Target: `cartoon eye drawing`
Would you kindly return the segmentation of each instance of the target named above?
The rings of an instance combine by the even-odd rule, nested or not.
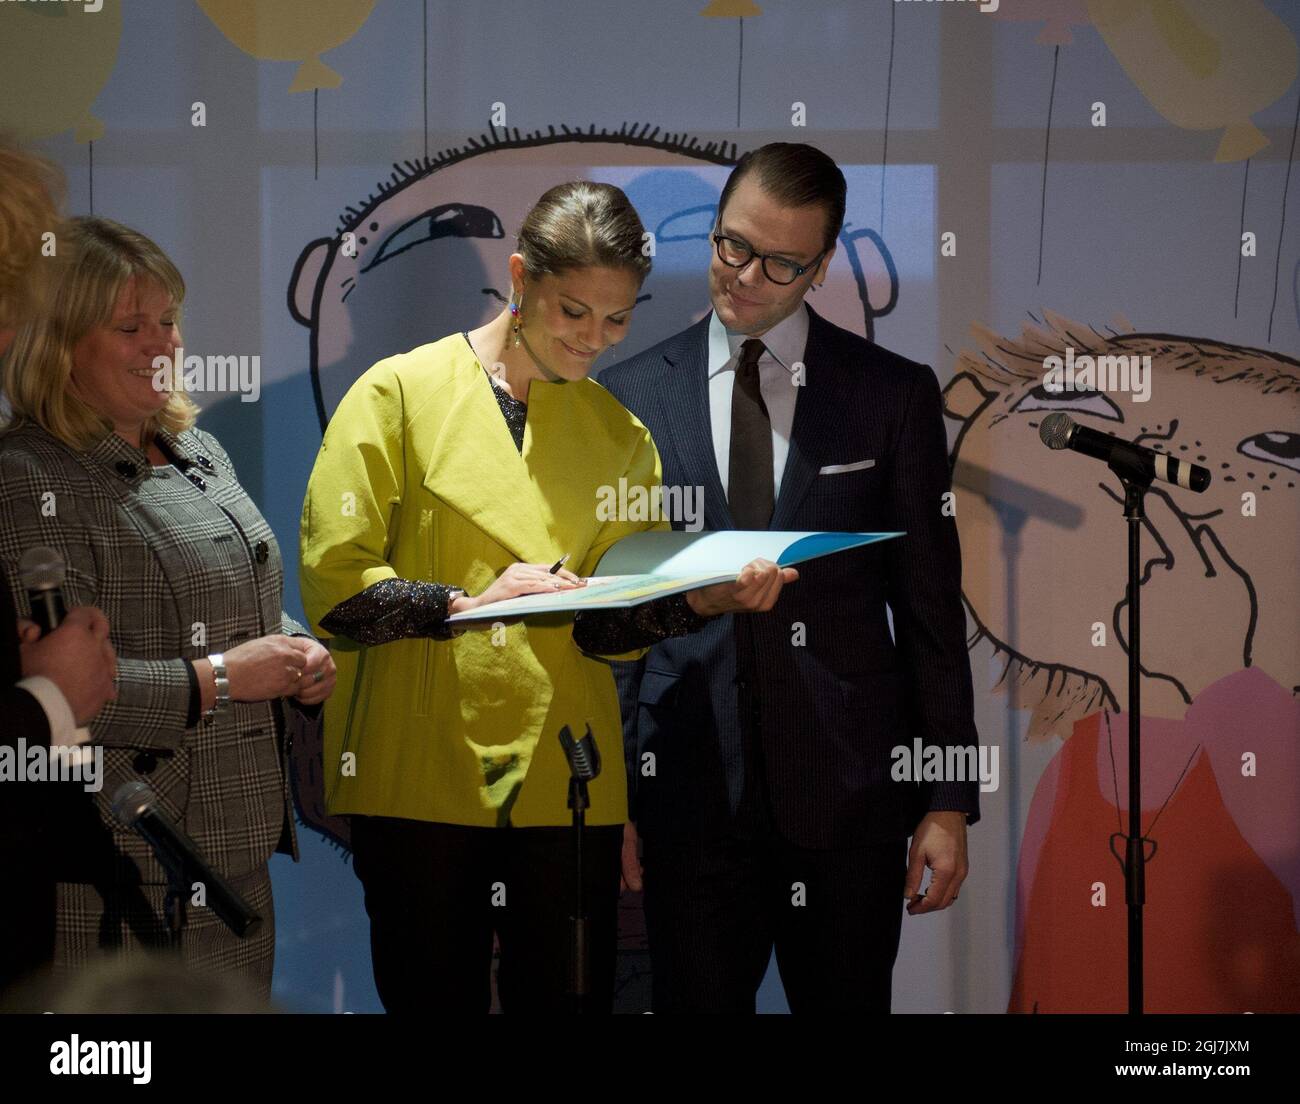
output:
[[[1238,452],[1248,457],[1269,463],[1284,466],[1294,471],[1300,472],[1300,435],[1291,432],[1279,431],[1268,431],[1253,435],[1243,440],[1238,446]]]
[[[420,244],[442,238],[465,237],[504,238],[504,231],[497,215],[488,208],[470,204],[444,204],[423,213],[394,230],[381,244],[376,255],[360,271],[365,272]]]
[[[1117,405],[1100,391],[1063,390],[1059,391],[1048,390],[1043,384],[1039,384],[1025,393],[1012,408],[1012,412],[1049,411],[1070,411],[1089,414],[1110,420],[1123,422],[1124,418]]]

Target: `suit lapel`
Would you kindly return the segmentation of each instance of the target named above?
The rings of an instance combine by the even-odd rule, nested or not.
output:
[[[769,529],[778,531],[788,529],[796,511],[817,476],[820,464],[813,443],[824,440],[833,433],[837,416],[836,399],[833,376],[827,366],[836,362],[830,356],[830,327],[808,306],[809,324],[807,344],[804,355],[805,376],[796,403],[788,454],[782,476],[781,487]]]
[[[554,543],[540,510],[535,486],[498,406],[492,384],[466,344],[463,355],[457,355],[452,400],[422,480],[427,489],[524,562],[538,563],[553,560]],[[526,449],[531,432],[526,431]]]
[[[711,312],[700,321],[680,334],[676,343],[665,352],[665,386],[661,392],[668,416],[666,420],[672,445],[680,460],[681,473],[690,485],[704,486],[705,496],[704,528],[712,530],[735,528],[721,483],[714,446],[710,410],[708,371],[709,328],[712,316]]]

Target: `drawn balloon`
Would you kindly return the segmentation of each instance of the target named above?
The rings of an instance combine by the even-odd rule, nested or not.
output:
[[[1275,102],[1291,85],[1297,73],[1297,43],[1289,28],[1259,0],[1088,0],[1088,8],[1095,26],[1138,90],[1165,119],[1182,129],[1224,131],[1214,158],[1217,162],[1245,161],[1269,143],[1250,117]]]
[[[0,130],[23,142],[59,135],[72,128],[77,142],[98,140],[104,133],[104,123],[89,112],[115,67],[122,31],[121,0],[105,0],[100,10],[92,11],[79,4],[55,3],[0,3]]]
[[[196,0],[201,10],[234,45],[258,60],[295,61],[300,63],[289,89],[290,93],[340,87],[343,77],[320,60],[319,55],[340,46],[351,38],[370,16],[376,0],[275,0],[274,4],[254,0]]]

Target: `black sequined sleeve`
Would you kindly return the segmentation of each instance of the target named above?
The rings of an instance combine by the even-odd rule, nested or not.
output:
[[[465,630],[452,630],[446,623],[450,595],[459,588],[444,584],[391,578],[377,582],[331,609],[320,621],[321,627],[333,635],[346,636],[366,646],[373,646],[405,638],[429,637],[447,641]]]
[[[670,596],[625,609],[597,610],[579,612],[575,618],[573,636],[576,644],[583,652],[595,655],[612,656],[648,647],[668,637],[683,636],[700,630],[713,619],[696,614],[689,604],[686,593]]]

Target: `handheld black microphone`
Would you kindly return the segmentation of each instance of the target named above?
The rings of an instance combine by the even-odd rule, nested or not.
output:
[[[58,552],[42,545],[27,549],[19,561],[19,580],[27,590],[32,620],[40,627],[42,637],[57,628],[67,614],[61,588],[66,575],[66,564]],[[80,745],[90,741],[90,733],[86,727],[82,726],[75,729],[73,744]]]
[[[1211,481],[1211,473],[1209,469],[1125,440],[1107,435],[1077,424],[1064,412],[1057,411],[1047,415],[1040,424],[1039,435],[1044,444],[1055,450],[1071,449],[1109,464],[1113,458],[1120,458],[1153,478],[1199,493],[1207,489]]]
[[[31,612],[31,618],[40,628],[43,635],[55,630],[67,613],[61,590],[66,574],[66,565],[58,552],[47,547],[30,547],[22,556],[19,565],[20,582],[27,589]]]
[[[142,782],[128,782],[119,787],[114,796],[112,811],[118,821],[145,839],[172,880],[188,887],[201,882],[205,888],[206,903],[237,936],[246,937],[256,932],[263,920],[218,872],[212,869],[193,840],[161,811],[155,792]]]

